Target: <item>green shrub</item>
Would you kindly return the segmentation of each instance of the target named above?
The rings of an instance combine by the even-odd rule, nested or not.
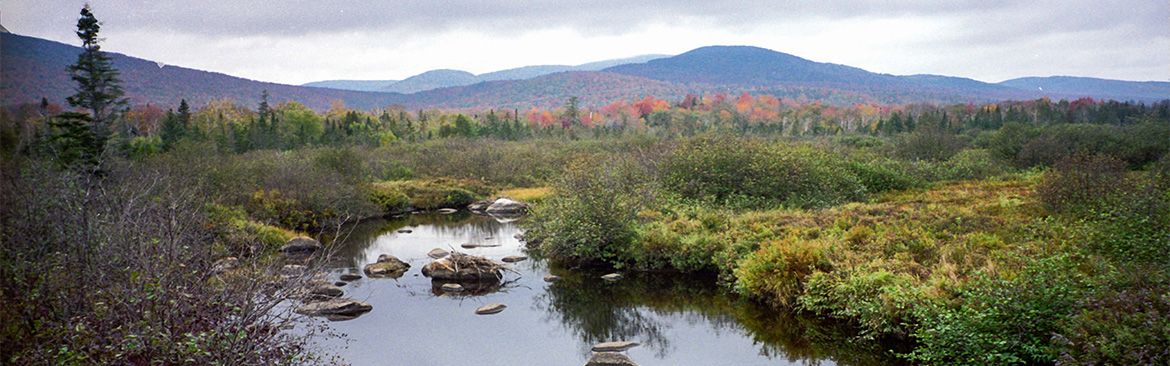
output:
[[[911,168],[906,163],[892,159],[873,157],[849,159],[845,164],[848,170],[855,175],[868,192],[873,193],[911,189],[923,187],[925,183],[921,177],[911,172]]]
[[[1120,193],[1131,189],[1132,183],[1127,179],[1124,163],[1112,157],[1100,155],[1094,156],[1079,155],[1061,161],[1036,184],[1035,191],[1043,206],[1050,212],[1072,217],[1083,217],[1107,210],[1116,205]]]
[[[830,246],[822,240],[807,240],[796,237],[789,237],[779,241],[767,242],[761,245],[760,249],[748,255],[735,271],[735,287],[739,293],[761,296],[766,300],[780,306],[792,306],[800,295],[804,294],[807,278],[817,272],[830,272],[833,268],[828,256]]]
[[[908,274],[891,272],[875,266],[863,266],[855,269],[813,273],[807,280],[805,293],[797,299],[799,308],[821,314],[834,316],[858,321],[866,335],[872,336],[882,334],[901,336],[909,334],[909,324],[913,322],[912,308],[922,301],[923,295],[913,284],[917,281]]]
[[[974,180],[997,176],[1008,171],[1002,162],[994,158],[989,151],[981,149],[968,149],[959,152],[947,160],[931,165],[933,179],[946,181],[951,180]]]
[[[946,131],[929,128],[924,128],[911,133],[900,136],[895,148],[895,155],[901,158],[909,160],[943,161],[949,159],[963,149],[965,144],[956,135]]]
[[[1053,362],[1059,348],[1052,342],[1052,335],[1077,306],[1077,301],[1092,289],[1093,283],[1080,267],[1084,258],[1067,255],[1061,255],[1041,260],[1034,266],[1011,278],[980,277],[957,289],[954,300],[915,308],[914,313],[921,325],[912,335],[918,342],[918,347],[906,356],[911,360],[927,364],[969,365],[1048,364]]]
[[[793,207],[821,207],[862,198],[866,188],[833,155],[807,147],[778,144],[771,145],[760,141],[738,139],[727,137],[701,137],[685,142],[668,156],[661,168],[664,186],[670,191],[689,199],[721,204],[750,207],[761,207],[781,205]]]
[[[1077,302],[1077,308],[1074,312],[1059,323],[1061,329],[1052,337],[1058,350],[1056,365],[1082,365],[1093,364],[1116,365],[1153,365],[1170,363],[1170,294],[1170,283],[1164,273],[1140,270],[1128,275],[1116,275],[1109,285],[1090,292]]]
[[[570,164],[563,175],[554,185],[555,194],[535,209],[526,238],[533,243],[537,243],[544,254],[552,258],[578,263],[605,262],[616,264],[626,263],[631,259],[629,246],[634,242],[638,213],[654,202],[657,190],[652,175],[648,173],[647,161],[630,156],[626,157],[614,157],[599,161],[583,159]]]

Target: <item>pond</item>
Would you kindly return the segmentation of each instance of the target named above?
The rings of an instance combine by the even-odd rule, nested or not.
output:
[[[373,310],[353,320],[327,322],[330,329],[341,336],[318,339],[319,347],[353,365],[585,365],[595,344],[612,341],[632,341],[642,344],[623,353],[639,365],[871,365],[897,364],[890,351],[870,342],[855,341],[849,327],[780,311],[736,297],[717,284],[715,277],[660,273],[626,273],[623,279],[611,283],[599,277],[610,272],[559,268],[544,260],[532,258],[509,265],[516,272],[506,271],[502,286],[461,294],[446,294],[419,270],[432,260],[427,255],[434,247],[499,260],[507,256],[526,255],[523,243],[514,236],[524,231],[514,222],[501,222],[489,217],[460,213],[451,215],[426,214],[366,222],[356,225],[327,265],[332,280],[347,272],[357,272],[383,254],[394,255],[412,266],[401,278],[362,278],[343,287],[347,296],[373,304]],[[474,310],[489,303],[502,303],[508,307],[498,314],[477,315]],[[563,280],[549,284],[543,278],[552,273]],[[489,246],[467,249],[460,246],[466,242]]]

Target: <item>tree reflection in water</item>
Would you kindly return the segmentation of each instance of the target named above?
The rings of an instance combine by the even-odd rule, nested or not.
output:
[[[619,282],[606,282],[598,278],[605,272],[566,270],[552,267],[553,272],[564,279],[549,286],[546,292],[536,296],[534,304],[546,313],[545,321],[558,323],[582,342],[582,353],[586,355],[593,344],[611,341],[636,341],[652,349],[656,358],[668,358],[674,350],[668,332],[678,321],[694,324],[705,323],[717,333],[730,332],[750,336],[759,348],[759,354],[769,359],[785,359],[790,362],[814,365],[827,361],[841,365],[901,365],[885,344],[860,339],[850,325],[778,310],[735,296],[718,285],[714,276],[670,273],[629,273]]]

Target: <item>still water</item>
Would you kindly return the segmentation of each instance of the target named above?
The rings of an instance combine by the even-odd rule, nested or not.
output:
[[[328,265],[332,280],[344,272],[357,272],[383,254],[394,255],[412,266],[401,278],[362,278],[343,287],[346,296],[373,304],[373,310],[353,320],[326,323],[340,337],[320,338],[319,347],[353,365],[585,365],[591,354],[590,348],[597,343],[612,341],[636,341],[642,344],[623,353],[640,365],[873,365],[897,364],[882,346],[853,341],[848,327],[778,311],[734,296],[718,286],[714,277],[659,273],[626,273],[622,280],[608,283],[599,277],[607,272],[563,269],[533,258],[510,265],[515,271],[506,273],[501,287],[474,294],[450,295],[438,290],[419,270],[432,260],[426,254],[435,247],[498,260],[511,255],[526,255],[524,246],[515,236],[523,231],[515,222],[500,222],[489,217],[462,213],[451,215],[409,215],[400,219],[365,222],[355,227]],[[475,309],[493,302],[508,306],[502,313],[476,316]],[[542,278],[550,273],[564,278],[557,283],[546,283]],[[460,246],[466,242],[495,246],[465,249]]]

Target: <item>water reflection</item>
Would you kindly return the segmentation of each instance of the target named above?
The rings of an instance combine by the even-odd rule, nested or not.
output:
[[[346,286],[347,295],[372,303],[374,311],[357,320],[330,325],[351,337],[337,352],[354,365],[395,363],[425,365],[463,364],[500,365],[527,364],[584,364],[594,344],[611,341],[636,341],[643,345],[624,352],[639,365],[774,364],[818,365],[823,364],[873,365],[898,364],[885,349],[874,343],[854,342],[850,327],[779,311],[736,297],[717,284],[713,276],[664,273],[625,273],[625,279],[612,283],[599,278],[607,272],[563,269],[535,256],[515,264],[502,282],[482,285],[463,283],[464,292],[451,293],[441,290],[442,282],[421,277],[420,269],[432,260],[426,254],[435,247],[498,260],[510,255],[526,254],[523,245],[512,236],[521,230],[513,223],[502,223],[487,217],[460,214],[452,215],[412,215],[395,220],[366,222],[354,227],[330,264],[336,274],[357,270],[386,253],[412,264],[402,279],[364,278]],[[506,311],[486,318],[472,314],[475,308],[493,302],[508,304]],[[459,246],[467,241],[498,246],[464,250]],[[550,285],[541,279],[550,273],[563,279]]]

